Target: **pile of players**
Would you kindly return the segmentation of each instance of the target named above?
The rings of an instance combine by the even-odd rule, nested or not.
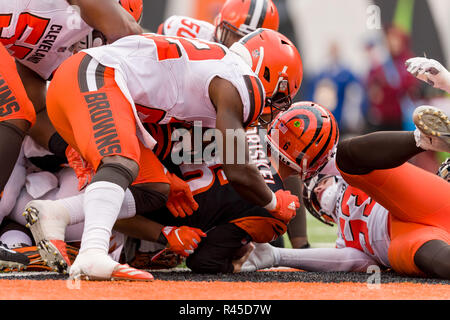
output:
[[[176,266],[183,260],[194,273],[230,273],[288,264],[306,270],[362,270],[371,264],[382,265],[404,274],[449,278],[450,240],[448,182],[407,163],[409,158],[425,150],[450,151],[450,122],[445,114],[430,106],[419,107],[414,114],[417,130],[413,132],[380,132],[339,142],[339,130],[331,112],[313,102],[293,102],[302,82],[302,60],[294,44],[278,31],[278,12],[271,0],[227,0],[213,24],[186,17],[172,16],[159,26],[158,33],[143,33],[139,25],[143,5],[141,0],[117,1],[96,1],[25,1],[20,8],[0,0],[2,21],[0,53],[2,57],[1,80],[0,149],[2,153],[0,177],[2,222],[0,261],[3,268],[23,267],[32,270],[56,270],[80,279],[152,281],[154,277],[145,269]],[[338,223],[340,232],[337,249],[277,249],[268,243],[282,236],[300,208],[301,190],[304,182],[303,202],[314,215],[328,223]],[[450,74],[437,61],[416,58],[410,61],[408,70],[419,78],[445,90],[450,88]],[[283,181],[293,176],[297,185],[288,189]]]

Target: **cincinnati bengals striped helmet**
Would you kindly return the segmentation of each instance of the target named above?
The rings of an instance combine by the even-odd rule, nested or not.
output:
[[[317,174],[327,163],[335,151],[335,147],[339,138],[339,131],[337,123],[334,117],[330,111],[322,106],[313,102],[306,101],[294,103],[288,110],[279,114],[269,126],[266,138],[271,153],[276,156],[285,164],[300,174],[303,180],[305,180]]]
[[[227,45],[226,40],[230,33],[233,35],[236,40],[259,28],[266,28],[278,31],[279,19],[278,11],[272,0],[227,0],[219,13],[216,17],[214,23],[216,27],[215,33],[216,41],[221,43]]]
[[[264,87],[266,95],[265,105],[283,111],[287,109],[292,104],[292,100],[299,90],[303,76],[302,60],[300,54],[295,46],[287,37],[276,31],[268,29],[259,28],[232,45],[230,50],[241,56],[251,67],[261,81]]]
[[[128,12],[133,16],[136,21],[136,22],[140,23],[143,13],[143,0],[119,0],[119,4]]]

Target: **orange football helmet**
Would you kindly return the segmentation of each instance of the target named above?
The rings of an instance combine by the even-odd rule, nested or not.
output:
[[[292,104],[292,100],[299,90],[303,76],[303,70],[301,56],[294,44],[287,37],[276,31],[268,29],[260,28],[244,37],[240,40],[232,45],[230,50],[241,56],[251,67],[261,81],[264,87],[266,95],[266,106],[284,111]]]
[[[299,173],[304,181],[313,176],[324,167],[332,156],[339,138],[339,129],[336,120],[329,110],[313,102],[295,102],[288,110],[279,114],[269,126],[266,138],[270,152],[275,155],[284,163]]]
[[[128,12],[132,15],[137,22],[140,23],[143,13],[143,0],[119,0],[119,4]]]
[[[265,28],[275,30],[277,31],[279,26],[279,18],[278,11],[272,0],[227,0],[219,13],[216,17],[214,23],[216,27],[215,33],[216,41],[224,44],[229,32],[235,35],[239,38],[242,37],[259,28]]]

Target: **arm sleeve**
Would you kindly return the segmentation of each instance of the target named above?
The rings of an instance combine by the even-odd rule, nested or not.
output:
[[[348,247],[340,249],[334,248],[323,248],[301,249],[280,249],[280,258],[278,266],[301,269],[307,271],[327,272],[348,271],[366,272],[368,266],[373,265],[379,265],[376,261],[362,251],[353,248]]]

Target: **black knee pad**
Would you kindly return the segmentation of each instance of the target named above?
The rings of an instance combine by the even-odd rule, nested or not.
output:
[[[94,177],[93,178],[91,183],[102,181],[110,182],[121,186],[124,190],[128,188],[135,179],[136,178],[133,173],[130,169],[121,164],[113,163],[104,163],[106,164],[101,164]]]
[[[421,246],[417,251],[414,256],[414,262],[419,269],[428,275],[433,276],[450,280],[450,246],[445,242],[441,240],[430,240]]]

